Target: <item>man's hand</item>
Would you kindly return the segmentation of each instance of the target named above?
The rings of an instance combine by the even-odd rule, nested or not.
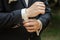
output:
[[[42,2],[35,2],[32,6],[26,9],[27,16],[30,17],[34,17],[39,15],[40,14],[44,14],[45,12],[45,4]]]
[[[28,32],[35,32],[40,29],[40,25],[38,21],[35,19],[29,19],[23,22],[25,28],[26,28]]]

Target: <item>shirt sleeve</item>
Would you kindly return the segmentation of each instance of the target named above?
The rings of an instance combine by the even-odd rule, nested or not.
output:
[[[25,8],[21,10],[22,19],[25,20],[29,19],[28,18],[26,12],[26,8]]]

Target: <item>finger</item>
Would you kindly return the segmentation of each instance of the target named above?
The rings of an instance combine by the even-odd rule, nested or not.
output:
[[[34,12],[37,12],[39,14],[45,14],[45,10],[44,9],[40,9]]]
[[[23,22],[25,24],[26,23],[33,22],[37,19],[29,19]]]
[[[35,26],[30,26],[32,27],[24,27],[28,30],[35,30],[39,29]]]
[[[27,27],[32,26],[36,23],[32,22],[28,22],[30,23],[25,23],[24,26]]]
[[[44,4],[44,2],[35,2],[35,4]]]
[[[32,32],[36,32],[36,30],[26,30],[31,33]]]
[[[37,10],[45,10],[45,7],[37,7]]]
[[[28,30],[34,30],[34,27],[32,26],[30,27],[24,27]]]
[[[38,10],[41,14],[45,14],[45,10]]]
[[[27,19],[29,20],[25,20],[24,23],[27,23],[33,21],[35,19],[31,20],[33,19]]]
[[[36,4],[36,6],[45,7],[45,5],[43,4]]]
[[[38,4],[44,4],[44,2],[42,2],[37,1],[37,2],[34,3]]]
[[[39,12],[42,11],[40,10],[45,11],[45,8],[43,7],[37,7],[35,10],[35,12]]]

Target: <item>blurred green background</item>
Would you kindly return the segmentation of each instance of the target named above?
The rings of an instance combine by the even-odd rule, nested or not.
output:
[[[43,40],[60,40],[60,0],[48,0],[49,4],[49,5],[51,8],[52,15],[52,19],[50,23],[46,29],[45,28],[45,32],[44,30],[41,36],[43,37],[41,37],[42,39]]]

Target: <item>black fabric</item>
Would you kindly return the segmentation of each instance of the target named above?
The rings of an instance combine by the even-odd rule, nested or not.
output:
[[[21,10],[21,9],[26,8],[27,8],[25,2],[22,0],[12,1],[14,2],[8,3],[9,0],[0,0],[0,40],[28,40],[29,37],[31,40],[40,40],[40,37],[35,34],[37,33],[28,33],[24,27],[23,27],[22,23]],[[35,17],[37,19],[41,20],[41,21],[43,25],[43,29],[45,29],[45,28],[49,22],[50,20],[51,15],[50,12],[50,8],[48,7],[48,3],[49,2],[45,1],[44,2],[46,6],[46,13],[43,15],[39,15]],[[39,1],[43,1],[41,0],[30,0],[28,6],[29,8],[34,2]],[[16,25],[16,24],[20,23],[22,25],[18,28],[13,29],[15,28],[10,28]]]

